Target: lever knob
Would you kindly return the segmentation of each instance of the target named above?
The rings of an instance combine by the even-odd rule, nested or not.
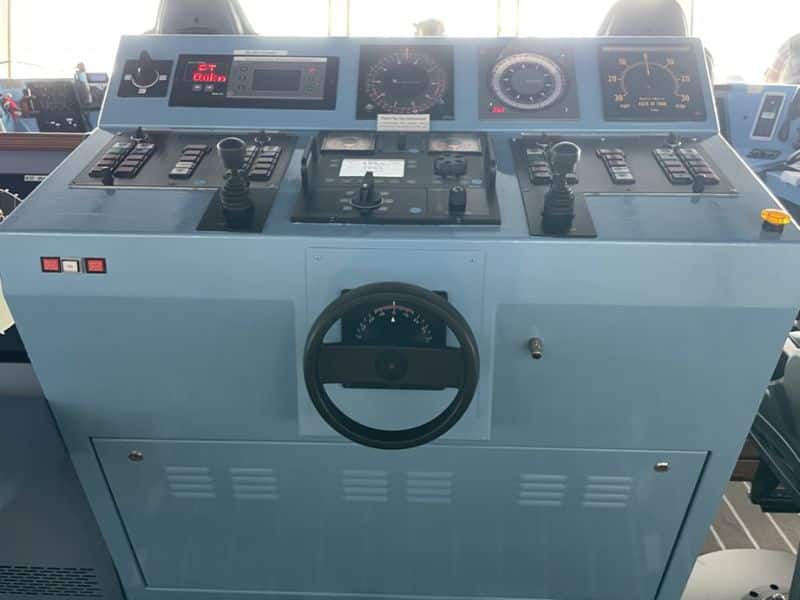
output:
[[[158,82],[159,74],[156,69],[155,64],[148,51],[144,50],[140,54],[138,62],[132,76],[132,81],[138,88],[150,88]]]
[[[467,192],[465,188],[457,185],[452,187],[449,192],[448,208],[451,213],[462,213],[466,210],[467,196]]]
[[[567,175],[573,173],[581,157],[581,148],[572,142],[564,141],[556,144],[549,149],[549,161],[554,175],[559,176],[563,179],[566,179]]]
[[[217,146],[217,150],[220,157],[226,170],[234,171],[238,171],[242,169],[245,162],[246,146],[246,142],[239,138],[235,137],[229,137],[221,140]]]
[[[380,198],[376,196],[375,189],[374,175],[372,171],[368,171],[364,176],[359,187],[358,197],[352,200],[351,204],[356,208],[363,210],[368,210],[376,208],[381,204]]]

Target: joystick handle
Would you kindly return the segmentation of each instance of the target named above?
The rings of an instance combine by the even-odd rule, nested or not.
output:
[[[246,147],[246,142],[240,138],[234,137],[228,137],[221,140],[217,146],[217,151],[221,159],[226,170],[236,172],[242,169],[245,163]]]
[[[556,178],[565,182],[568,175],[574,172],[577,165],[581,157],[581,150],[579,146],[571,142],[563,141],[552,146],[549,151],[549,160],[553,174]]]
[[[553,181],[550,189],[545,195],[542,217],[542,226],[545,233],[552,235],[566,235],[571,228],[574,216],[575,195],[569,183],[569,176],[573,174],[581,156],[581,148],[572,142],[563,141],[554,145],[549,150],[548,156],[553,176]]]

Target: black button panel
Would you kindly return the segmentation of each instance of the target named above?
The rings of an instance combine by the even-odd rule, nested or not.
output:
[[[107,169],[114,172],[127,156],[135,147],[135,142],[132,141],[128,142],[115,142],[100,158],[100,159],[88,173],[91,178],[98,178],[102,177],[105,170]]]
[[[535,185],[550,185],[553,180],[552,173],[547,155],[545,149],[539,148],[527,148],[526,152],[530,181]]]
[[[185,146],[179,159],[169,173],[169,178],[174,179],[187,179],[191,178],[199,164],[210,149],[209,145],[201,144],[191,144]]]
[[[614,184],[633,184],[636,180],[627,162],[624,151],[618,148],[598,148],[596,151],[597,156],[602,160]]]
[[[250,166],[249,175],[250,181],[267,181],[272,177],[281,154],[282,147],[270,145],[261,147],[257,152],[255,147],[248,148],[248,161],[246,164]]]
[[[677,152],[689,172],[694,178],[698,178],[702,176],[706,185],[715,185],[720,183],[720,177],[714,171],[696,148],[679,148]]]
[[[155,151],[155,144],[151,143],[139,142],[133,148],[124,158],[114,172],[115,177],[122,178],[134,178]]]
[[[675,149],[671,148],[657,148],[653,150],[653,155],[665,174],[670,183],[677,185],[690,185],[694,182],[694,178],[678,155]]]

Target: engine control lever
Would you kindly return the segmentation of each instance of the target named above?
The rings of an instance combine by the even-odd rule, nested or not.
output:
[[[363,210],[372,210],[380,205],[380,199],[375,192],[374,172],[368,170],[365,174],[359,187],[358,198],[353,200],[352,204],[356,208]]]
[[[569,176],[574,173],[581,156],[581,148],[572,142],[564,141],[551,146],[548,156],[553,178],[550,190],[546,193],[542,217],[542,227],[546,234],[564,234],[570,230],[575,214],[574,210],[575,200],[574,192],[569,183]]]
[[[252,222],[254,214],[254,206],[249,191],[249,182],[245,174],[242,170],[245,164],[246,142],[239,138],[229,137],[221,140],[217,146],[217,151],[226,170],[224,177],[224,182],[220,189],[220,199],[223,213],[227,226],[234,229],[248,228]]]

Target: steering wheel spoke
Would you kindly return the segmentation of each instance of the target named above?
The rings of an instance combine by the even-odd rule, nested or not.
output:
[[[360,346],[341,344],[324,344],[320,351],[318,363],[318,373],[320,381],[325,384],[332,383],[344,384],[356,387],[384,387],[433,389],[460,388],[464,378],[464,366],[461,350],[457,348],[428,348],[380,346]]]

